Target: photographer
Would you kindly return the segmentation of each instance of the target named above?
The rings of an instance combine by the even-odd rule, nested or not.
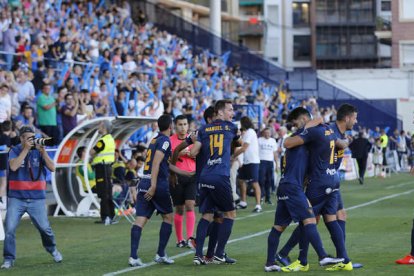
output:
[[[55,262],[62,262],[62,256],[56,248],[55,238],[49,223],[45,206],[46,187],[45,172],[45,167],[51,171],[55,171],[55,166],[42,145],[39,144],[46,140],[36,140],[34,131],[29,127],[25,126],[20,129],[20,144],[12,148],[9,153],[9,171],[8,200],[7,213],[5,223],[5,235],[3,255],[5,259],[1,268],[6,269],[12,268],[16,256],[15,233],[20,220],[24,213],[27,212],[36,228],[38,229],[41,235],[43,245],[47,251],[51,254]]]

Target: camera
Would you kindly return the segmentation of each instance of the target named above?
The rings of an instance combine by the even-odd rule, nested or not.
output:
[[[31,139],[33,143],[32,149],[35,149],[36,147],[36,145],[45,146],[53,146],[57,143],[55,143],[53,138],[33,138]]]

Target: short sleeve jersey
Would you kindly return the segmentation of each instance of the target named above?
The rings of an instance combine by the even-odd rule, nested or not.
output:
[[[44,159],[42,158],[41,153],[37,150],[31,150],[23,161],[19,168],[16,171],[12,171],[9,167],[8,197],[12,198],[27,199],[44,199],[46,195],[46,172]],[[11,149],[9,153],[9,161],[18,157],[23,149],[22,145],[20,144]]]
[[[335,148],[335,153],[334,153],[336,158],[335,163],[335,169],[338,170],[341,164],[344,154],[345,149],[341,149]],[[334,122],[330,124],[330,126],[334,133],[335,140],[340,139],[345,139],[345,133],[341,133],[336,123],[337,122]]]
[[[230,174],[230,168],[231,144],[234,139],[237,138],[237,126],[230,122],[221,120],[217,120],[212,123],[204,126],[199,129],[197,140],[202,143],[201,154],[206,162],[201,172],[200,176],[210,175],[211,174],[229,176]]]
[[[286,149],[285,154],[282,159],[282,172],[281,177],[280,184],[288,184],[297,185],[303,188],[303,183],[305,175],[307,171],[308,163],[309,156],[307,147],[303,145],[288,149]],[[297,135],[302,131],[297,131],[293,136]]]
[[[335,137],[331,128],[327,125],[319,125],[305,130],[300,133],[300,136],[304,141],[308,148],[310,157],[309,160],[309,165],[308,169],[310,182],[321,184],[322,186],[334,184],[334,177],[336,173],[334,158],[335,150]]]
[[[144,167],[144,175],[151,175],[154,156],[156,151],[158,150],[164,153],[164,157],[160,164],[157,182],[164,182],[168,183],[169,169],[168,160],[171,154],[171,143],[169,137],[166,136],[160,133],[159,135],[151,140],[147,153],[145,162]]]

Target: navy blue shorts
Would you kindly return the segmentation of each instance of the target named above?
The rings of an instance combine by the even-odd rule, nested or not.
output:
[[[215,175],[211,175],[207,176],[201,176],[200,179],[199,204],[199,212],[203,214],[208,213],[213,213],[217,211],[226,212],[235,210],[235,205],[233,199],[231,185],[229,176]]]
[[[6,175],[6,170],[0,170],[0,177],[5,177]]]
[[[296,222],[302,221],[306,219],[315,217],[311,206],[303,191],[303,188],[298,186],[287,183],[283,183],[278,186],[277,195],[278,201],[275,216],[274,225],[286,226],[290,224],[292,220]]]
[[[260,164],[244,164],[239,170],[239,179],[244,180],[250,183],[259,182],[259,168]]]
[[[308,196],[310,202],[313,208],[314,212],[316,216],[321,215],[334,215],[337,213],[338,209],[338,189],[333,190],[331,189],[326,189],[324,193],[320,193],[319,195],[315,196]]]
[[[153,198],[148,202],[144,197],[145,193],[146,193],[149,186],[147,182],[151,183],[150,180],[144,179],[139,183],[136,204],[135,209],[136,207],[136,216],[147,217],[149,220],[156,209],[158,214],[168,214],[173,212],[173,207],[171,198],[170,193],[168,189],[168,182],[164,183],[157,183],[157,185],[161,185],[163,186],[158,186],[155,194]]]
[[[337,207],[338,205],[337,209],[338,211],[344,209],[343,201],[342,198],[340,190],[339,190],[336,192],[337,196]]]

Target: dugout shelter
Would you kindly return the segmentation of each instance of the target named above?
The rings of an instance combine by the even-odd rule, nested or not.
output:
[[[93,193],[90,187],[88,177],[85,177],[87,191],[83,191],[81,181],[76,175],[76,168],[81,166],[83,170],[83,175],[87,176],[87,165],[90,159],[89,153],[97,141],[100,137],[98,130],[100,122],[109,120],[112,124],[112,129],[111,133],[115,140],[118,149],[121,149],[131,136],[144,126],[156,121],[156,118],[146,117],[133,117],[119,116],[117,117],[102,117],[86,121],[76,127],[69,133],[64,138],[57,149],[54,159],[56,169],[51,176],[51,182],[54,194],[57,204],[54,214],[55,217],[61,212],[67,216],[90,216],[98,214],[100,206],[96,194]],[[85,159],[80,161],[76,153],[77,149],[83,145],[86,149]]]

